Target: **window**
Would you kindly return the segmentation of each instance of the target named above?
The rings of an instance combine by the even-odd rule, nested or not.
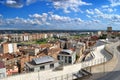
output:
[[[45,66],[40,66],[40,70],[44,70],[45,68]]]
[[[67,63],[67,56],[65,56],[65,63]]]
[[[63,56],[61,56],[62,61],[63,60]]]
[[[54,64],[50,64],[50,68],[54,68]]]
[[[71,56],[70,55],[69,60],[71,60]]]
[[[30,71],[34,71],[34,68],[30,68]]]
[[[72,63],[71,59],[70,61],[69,59],[69,63]]]
[[[58,54],[58,60],[60,60],[60,56]]]
[[[69,59],[69,63],[72,63],[72,60],[70,56]]]

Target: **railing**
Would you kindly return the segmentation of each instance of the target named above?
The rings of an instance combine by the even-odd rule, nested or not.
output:
[[[67,74],[60,76],[54,77],[46,80],[73,80],[74,79],[73,74],[72,72],[71,74]]]
[[[88,61],[80,63],[81,64],[81,68],[86,68],[91,66],[95,66],[96,65],[101,64],[108,61],[109,60],[111,59],[101,58],[100,59],[92,60],[93,61]],[[76,78],[73,74],[78,72],[74,72],[74,73],[62,75],[63,76],[59,76],[47,79],[48,80],[72,80]]]

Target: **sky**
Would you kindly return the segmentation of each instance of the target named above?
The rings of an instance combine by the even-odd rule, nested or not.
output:
[[[5,30],[13,29],[28,30],[105,30],[110,26],[115,30],[120,30],[120,0],[0,0],[0,29]]]

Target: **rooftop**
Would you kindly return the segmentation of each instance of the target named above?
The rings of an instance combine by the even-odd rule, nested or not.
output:
[[[50,56],[43,56],[45,57],[35,58],[32,60],[36,63],[34,64],[40,64],[50,62],[55,61],[53,60],[55,59]]]
[[[58,62],[59,61],[50,56],[44,56],[43,58],[43,56],[39,58],[35,58],[30,62],[26,62],[25,64],[31,68],[39,67],[40,66],[46,65]]]
[[[63,52],[64,52],[69,54],[70,56],[73,52],[73,51],[68,49],[64,49],[60,51]]]

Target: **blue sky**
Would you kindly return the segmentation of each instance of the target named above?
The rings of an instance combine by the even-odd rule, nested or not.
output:
[[[50,29],[55,30],[53,29],[61,30],[59,29],[66,30],[85,30],[83,29],[90,30],[107,30],[105,29],[109,26],[112,26],[114,30],[120,30],[120,0],[0,0],[0,29],[27,29],[31,30],[33,29],[46,30]]]

